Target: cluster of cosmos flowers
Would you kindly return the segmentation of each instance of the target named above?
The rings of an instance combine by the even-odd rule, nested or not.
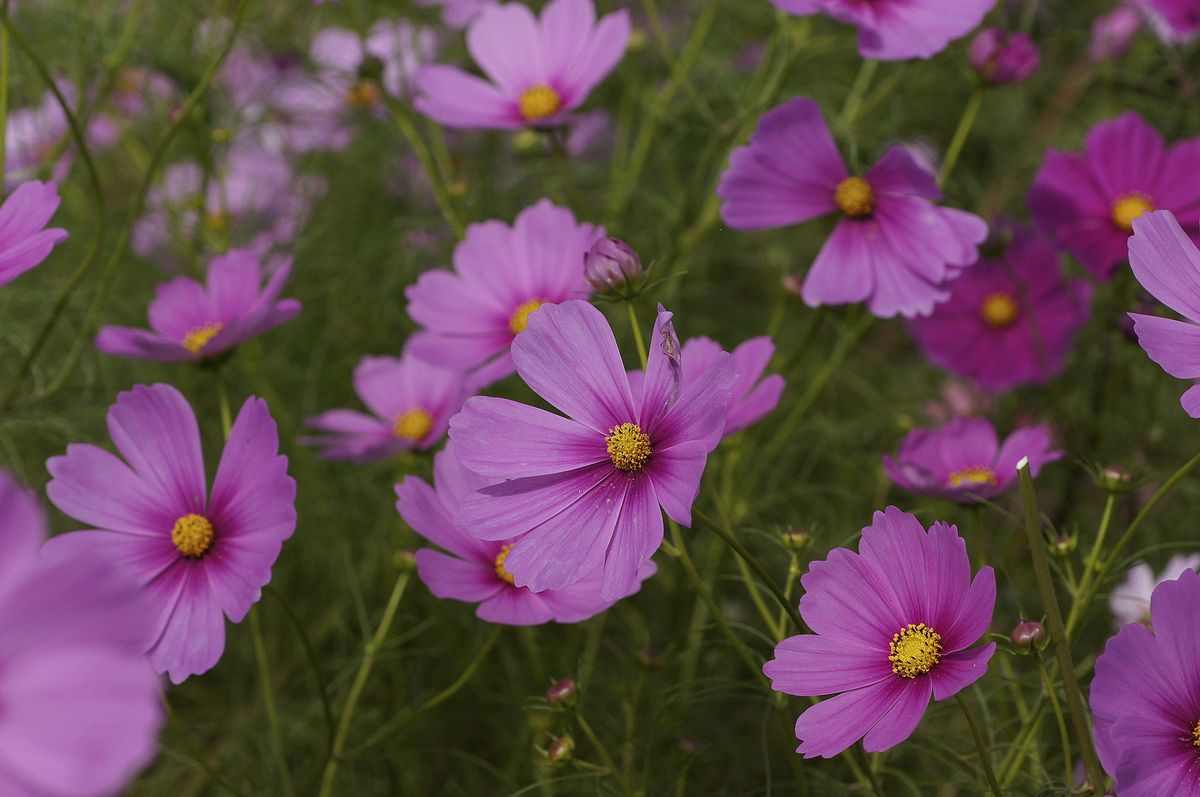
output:
[[[729,347],[705,337],[680,338],[690,321],[658,305],[641,367],[629,367],[593,294],[627,301],[648,282],[638,255],[603,228],[544,198],[513,216],[469,224],[447,267],[428,270],[406,290],[407,312],[418,329],[398,354],[364,356],[352,377],[364,410],[332,409],[310,418],[303,441],[328,459],[362,463],[435,448],[432,483],[411,474],[395,486],[396,511],[429,545],[414,554],[418,575],[435,596],[473,604],[480,620],[509,625],[580,622],[635,594],[654,573],[666,522],[690,527],[709,457],[721,443],[770,416],[785,391],[784,379],[769,372],[776,345],[762,336]],[[249,396],[231,421],[210,489],[201,442],[201,421],[177,387],[153,383],[121,392],[107,414],[112,449],[82,442],[47,460],[47,499],[81,529],[49,539],[38,500],[0,473],[0,737],[0,784],[5,794],[115,794],[154,754],[162,673],[175,685],[214,668],[225,650],[225,620],[239,624],[255,604],[296,524],[296,488],[267,402]],[[1127,266],[1145,290],[1184,320],[1132,313],[1133,330],[1146,354],[1172,377],[1200,379],[1200,187],[1172,177],[1200,169],[1200,138],[1171,143],[1134,111],[1094,125],[1080,152],[1049,151],[1028,192],[1029,225],[946,206],[934,165],[908,145],[891,145],[861,174],[848,169],[818,101],[794,96],[764,114],[747,142],[733,149],[716,191],[726,226],[749,232],[836,219],[796,289],[807,306],[860,304],[880,319],[898,318],[931,364],[992,395],[1049,382],[1063,371],[1077,332],[1089,321],[1093,286]],[[464,39],[479,74],[437,60],[439,35],[402,19],[379,21],[362,34],[332,26],[315,35],[305,58],[286,58],[240,41],[223,64],[217,113],[224,141],[213,161],[167,165],[132,233],[133,249],[168,275],[147,305],[148,329],[105,325],[94,340],[104,354],[157,362],[218,364],[247,341],[286,325],[303,308],[285,295],[293,264],[289,249],[326,185],[295,167],[302,154],[345,150],[358,130],[403,105],[449,128],[545,131],[576,126],[589,95],[621,61],[632,33],[627,10],[598,17],[592,0],[550,0],[538,15],[521,2],[427,0]],[[778,692],[825,699],[801,713],[795,729],[804,757],[836,757],[861,739],[867,751],[886,751],[914,734],[931,700],[947,700],[988,673],[997,585],[992,567],[974,569],[958,528],[889,507],[876,513],[853,549],[836,548],[803,575],[799,612],[809,632],[782,640],[763,669]],[[1101,762],[1125,797],[1198,793],[1192,773],[1200,763],[1200,682],[1192,664],[1200,647],[1200,559],[1180,557],[1159,577],[1140,563],[1112,596],[1112,610],[1123,626],[1098,659],[1090,698]],[[880,463],[893,484],[909,494],[973,504],[997,498],[1014,486],[1019,462],[1034,474],[1064,456],[1050,427],[1030,421],[1002,439],[987,418],[962,414],[908,433]],[[66,115],[49,94],[41,105],[8,114],[6,199],[0,209],[0,286],[43,263],[68,233],[48,226],[59,205],[56,183],[72,173]],[[978,28],[997,0],[770,0],[791,15],[826,14],[857,29],[859,53],[874,60],[929,59]],[[85,133],[92,148],[111,147],[133,120],[168,114],[182,93],[164,74],[129,68]],[[1200,30],[1195,2],[1141,0],[1096,23],[1093,58],[1114,58],[1143,23],[1175,42]],[[969,58],[983,84],[1022,81],[1038,68],[1038,51],[1027,35],[988,27],[971,40]],[[515,375],[552,410],[484,394]],[[1181,397],[1185,412],[1200,419],[1200,386]],[[1088,279],[1062,269],[1064,252],[1084,266]]]

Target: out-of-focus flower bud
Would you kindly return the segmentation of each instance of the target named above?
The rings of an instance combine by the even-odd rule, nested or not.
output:
[[[1094,62],[1100,62],[1120,57],[1127,51],[1142,25],[1141,15],[1134,8],[1124,5],[1096,19],[1091,28],[1091,40],[1088,51],[1090,59]]]
[[[394,564],[400,570],[416,570],[415,552],[411,550],[406,549],[397,552],[394,556]]]
[[[649,668],[656,668],[661,666],[664,661],[664,655],[660,651],[649,649],[644,649],[637,652],[637,658],[642,665]]]
[[[546,699],[552,705],[559,705],[564,704],[569,705],[574,703],[576,695],[576,682],[572,679],[566,678],[558,681],[546,690]]]
[[[1132,474],[1125,468],[1118,466],[1108,466],[1099,470],[1096,474],[1096,484],[1103,490],[1110,493],[1117,494],[1128,492],[1134,487]]]
[[[968,56],[972,65],[983,81],[992,85],[1003,85],[1023,81],[1038,69],[1040,62],[1039,51],[1029,36],[1022,32],[1008,32],[996,27],[990,27],[981,31],[972,42],[968,50]]]
[[[645,274],[640,259],[635,251],[619,239],[609,237],[598,240],[585,255],[584,264],[585,277],[595,291],[602,294],[623,294],[638,286]]]
[[[574,742],[572,736],[566,735],[555,739],[551,742],[546,751],[546,757],[551,764],[557,765],[562,764],[570,760],[573,754],[574,746]]]
[[[803,283],[804,279],[801,275],[794,274],[790,274],[783,277],[781,283],[783,288],[789,292],[797,296],[802,296]]]
[[[1046,647],[1048,640],[1046,629],[1041,623],[1022,619],[1013,630],[1010,637],[1015,648],[1022,653],[1028,653],[1035,649],[1039,651]]]
[[[1068,556],[1076,550],[1078,543],[1077,535],[1064,533],[1059,535],[1049,543],[1049,553],[1054,556],[1061,557]]]
[[[783,546],[789,550],[797,552],[805,550],[811,544],[811,539],[807,533],[801,529],[792,529],[781,534],[780,537]]]

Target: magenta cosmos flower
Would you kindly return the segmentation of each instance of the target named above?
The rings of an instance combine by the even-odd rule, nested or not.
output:
[[[917,495],[940,497],[966,503],[999,495],[1014,485],[1017,477],[1016,465],[1023,458],[1029,459],[1032,474],[1036,476],[1045,464],[1062,458],[1064,452],[1052,449],[1052,440],[1048,427],[1041,425],[1017,429],[1000,445],[993,425],[983,418],[958,418],[937,429],[915,429],[907,434],[896,454],[883,456],[884,469],[894,484]]]
[[[600,567],[580,581],[562,589],[533,592],[527,588],[515,586],[513,577],[504,566],[513,544],[512,540],[478,540],[456,525],[453,519],[463,499],[480,489],[497,483],[465,469],[455,456],[452,442],[434,459],[434,488],[418,477],[410,476],[396,486],[397,510],[406,523],[418,534],[447,552],[426,548],[416,552],[416,562],[421,579],[436,597],[477,603],[476,615],[485,621],[510,625],[534,625],[548,622],[573,623],[587,619],[608,608],[625,594],[606,601],[600,597],[603,575]],[[642,563],[630,594],[638,590],[642,582],[657,570],[652,561]]]
[[[0,750],[0,793],[17,797],[103,797],[120,793],[138,771],[156,756],[156,736],[161,726],[160,680],[143,655],[151,608],[127,581],[88,555],[42,558],[38,554],[48,528],[40,506],[5,474],[0,472],[0,643]]]
[[[917,163],[903,147],[892,146],[864,177],[850,176],[816,102],[801,97],[772,110],[762,118],[748,145],[734,150],[718,188],[722,217],[729,226],[743,231],[788,226],[834,212],[843,215],[806,275],[800,295],[809,306],[866,301],[872,314],[883,317],[929,314],[934,304],[950,296],[946,284],[978,259],[978,245],[986,238],[988,227],[978,216],[932,204],[941,197],[933,173]]]
[[[46,463],[53,480],[46,486],[49,498],[64,514],[94,528],[55,537],[46,544],[48,550],[104,559],[144,591],[155,608],[146,649],[155,668],[177,683],[213,668],[223,652],[225,639],[223,614],[235,623],[241,622],[267,582],[283,541],[291,536],[296,525],[295,482],[287,473],[287,458],[278,454],[278,434],[265,400],[249,397],[236,418],[217,469],[212,492],[208,493],[198,426],[190,405],[173,386],[159,384],[121,393],[108,413],[108,429],[122,460],[97,446],[77,444]]]
[[[442,19],[445,24],[453,28],[464,28],[484,10],[497,5],[497,0],[415,0],[417,6],[437,6],[442,8]]]
[[[1200,238],[1200,180],[1189,177],[1200,169],[1200,137],[1183,141],[1167,149],[1160,134],[1133,111],[1093,127],[1088,133],[1083,154],[1071,154],[1049,149],[1028,195],[1028,205],[1039,228],[1099,278],[1108,279],[1127,255],[1127,243],[1135,218],[1155,209],[1172,209],[1195,237]]]
[[[1188,40],[1200,31],[1200,3],[1195,0],[1134,0],[1135,4],[1142,8],[1147,14],[1163,39],[1171,43],[1178,43]]]
[[[967,649],[987,631],[993,615],[997,587],[992,567],[983,567],[973,579],[966,547],[955,526],[937,522],[926,532],[916,518],[893,507],[874,514],[872,524],[862,530],[859,554],[844,548],[833,549],[826,560],[815,562],[801,580],[804,593],[798,608],[804,621],[815,633],[791,637],[780,643],[763,669],[775,690],[800,697],[840,693],[807,709],[796,721],[797,751],[807,757],[835,757],[861,738],[868,752],[884,751],[908,739],[919,723],[931,698],[946,700],[984,675],[996,644]]]
[[[936,306],[930,316],[909,321],[909,330],[926,355],[935,365],[972,380],[981,388],[993,391],[1006,391],[1029,383],[1044,383],[1061,372],[1078,330],[1089,320],[1092,288],[1085,280],[1064,278],[1061,271],[1058,252],[1046,241],[1020,228],[1003,254],[995,259],[984,259],[949,285],[950,299]]]
[[[425,360],[461,370],[480,368],[474,383],[481,386],[514,372],[509,348],[515,337],[525,329],[531,316],[541,305],[586,297],[589,291],[584,269],[584,257],[595,241],[605,235],[602,227],[577,223],[572,213],[544,199],[519,214],[511,228],[498,220],[471,225],[453,253],[454,272],[431,270],[422,274],[417,283],[406,290],[409,315],[425,329],[410,338],[410,351]]]
[[[301,310],[300,302],[292,299],[277,300],[291,269],[290,258],[280,264],[264,286],[258,257],[247,251],[234,249],[210,262],[206,286],[188,277],[179,277],[160,285],[148,311],[151,330],[106,325],[98,333],[95,344],[99,350],[111,355],[166,362],[197,361],[217,356],[290,320]]]
[[[1139,283],[1160,302],[1186,319],[1182,321],[1130,312],[1139,343],[1149,357],[1175,378],[1200,379],[1200,291],[1196,288],[1200,277],[1200,252],[1169,210],[1149,214],[1134,221],[1134,235],[1129,241],[1129,257],[1132,270]],[[1194,385],[1183,393],[1180,403],[1191,417],[1200,419],[1200,385]]]
[[[1164,582],[1154,590],[1150,610],[1153,631],[1139,623],[1130,623],[1108,642],[1103,653],[1097,660],[1089,700],[1094,715],[1097,750],[1104,769],[1114,778],[1114,792],[1121,797],[1195,797],[1200,794],[1200,781],[1196,776],[1200,763],[1200,677],[1195,666],[1200,637],[1196,608],[1200,603],[1200,576],[1188,569],[1177,580]]]
[[[6,284],[44,261],[54,247],[68,237],[68,232],[59,228],[45,228],[47,224],[58,208],[60,201],[55,184],[34,181],[21,184],[0,206],[0,285]]]
[[[515,3],[485,7],[467,29],[467,49],[489,80],[484,80],[454,67],[439,65],[423,66],[416,74],[417,91],[416,108],[441,124],[451,127],[497,129],[560,126],[622,58],[630,35],[630,19],[624,9],[597,20],[593,0],[552,0],[542,11],[539,20],[525,4]]]
[[[653,333],[643,390],[633,394],[612,332],[602,313],[584,301],[543,306],[512,345],[517,371],[532,390],[568,417],[500,398],[476,397],[468,400],[462,412],[451,419],[450,434],[465,467],[490,479],[511,480],[483,488],[463,501],[455,520],[478,539],[513,542],[504,564],[515,584],[537,592],[571,586],[603,567],[601,598],[612,601],[634,590],[642,564],[659,548],[663,534],[662,510],[682,525],[689,525],[708,453],[720,442],[733,374],[729,356],[722,353],[695,383],[682,387],[678,350],[670,313],[660,309]]]
[[[467,391],[462,372],[438,367],[406,353],[403,358],[368,356],[361,360],[354,373],[354,390],[373,414],[369,415],[348,409],[334,409],[308,419],[307,424],[326,434],[304,438],[302,442],[322,447],[322,457],[362,462],[389,457],[403,451],[431,448],[444,435],[451,416],[461,408]]]
[[[1040,52],[1029,35],[1021,31],[1010,32],[998,27],[990,27],[981,31],[972,41],[968,49],[969,60],[979,76],[986,83],[993,85],[1004,85],[1023,81],[1036,72],[1040,64]]]
[[[958,0],[950,4],[943,0],[771,0],[775,5],[787,12],[799,15],[825,14],[859,29],[859,53],[865,58],[880,60],[901,60],[932,57],[946,48],[951,41],[965,35],[978,26],[998,0]]]
[[[375,82],[362,74],[365,66],[380,69],[378,81],[391,96],[406,96],[418,66],[433,58],[436,48],[436,37],[432,30],[416,27],[405,20],[379,20],[363,37],[352,31],[341,28],[326,28],[315,36],[310,47],[310,57],[320,69],[319,80],[330,91],[337,95],[348,108],[359,110],[378,108],[382,102]]]

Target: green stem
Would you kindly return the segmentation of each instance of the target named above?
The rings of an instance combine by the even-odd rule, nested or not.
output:
[[[218,366],[215,376],[216,387],[218,396],[219,410],[224,438],[227,441],[231,432],[232,424],[232,417],[226,384],[221,371]]]
[[[410,577],[410,571],[404,570],[399,573],[381,619],[372,637],[366,645],[362,662],[351,685],[339,722],[332,749],[325,766],[319,797],[329,797],[332,793],[334,784],[352,724],[353,716],[371,673],[377,653],[387,636]]]
[[[952,172],[960,156],[970,132],[973,127],[981,107],[984,93],[981,87],[975,89],[968,101],[949,145],[938,176],[938,187],[944,186]]]
[[[1064,782],[1067,787],[1067,792],[1071,793],[1073,789],[1072,760],[1069,734],[1065,718],[1062,711],[1053,682],[1038,653],[1038,666],[1045,693],[1055,717],[1059,733],[1064,763]]]
[[[307,660],[316,681],[325,724],[327,733],[327,755],[332,749],[335,732],[335,721],[329,700],[327,687],[319,666],[315,650],[302,621],[299,616],[284,597],[282,593],[272,585],[268,584],[263,589],[264,593],[272,596],[279,604],[293,625],[301,642]]]
[[[643,371],[647,369],[648,358],[647,351],[634,305],[632,300],[627,300],[625,303],[632,332]]]
[[[611,755],[594,730],[581,713],[577,711],[575,718],[581,729],[600,757],[616,785],[619,792],[627,797],[633,797],[634,793],[630,789],[624,780]]]
[[[803,631],[805,626],[795,607],[761,564],[750,553],[736,537],[731,529],[726,528],[717,523],[697,508],[693,507],[692,512],[693,516],[720,536],[731,549],[746,562],[763,583],[772,593],[797,630]]]
[[[871,83],[879,65],[878,61],[868,59],[863,61],[841,111],[835,123],[835,129],[843,133],[847,132],[853,125],[856,120],[864,96]]]
[[[211,781],[236,797],[246,797],[243,793],[219,774],[205,760],[202,753],[174,711],[164,692],[160,698],[169,722],[183,741],[189,752],[191,761],[201,769]]]
[[[1082,700],[1078,682],[1071,659],[1070,648],[1052,579],[1038,512],[1036,496],[1028,460],[1024,458],[1018,465],[1021,496],[1025,511],[1025,526],[1038,589],[1047,619],[1047,626],[1059,667],[1059,673],[1087,776],[1094,789],[1102,789],[1105,779],[1094,748],[1090,719]]]
[[[995,797],[1003,797],[1003,792],[996,778],[986,742],[972,711],[960,692],[955,694],[955,699],[966,719],[980,756],[980,762],[990,789]]]
[[[1046,699],[1044,695],[1039,696],[1030,712],[1029,717],[1002,763],[1000,777],[1002,786],[1006,788],[1011,785],[1021,767],[1038,732],[1046,703]]]
[[[1101,555],[1108,530],[1110,526],[1116,499],[1115,495],[1110,494],[1107,498],[1103,511],[1099,528],[1094,542],[1085,561],[1081,582],[1071,606],[1065,628],[1068,637],[1072,636],[1083,613],[1084,608],[1083,596],[1090,595],[1093,588],[1093,582],[1099,568]]]
[[[279,768],[285,795],[292,795],[294,791],[285,755],[285,747],[271,680],[269,664],[259,619],[257,606],[249,614],[250,624],[257,667],[262,688],[264,705],[266,710],[271,737],[273,753]]]
[[[401,133],[409,143],[422,166],[432,186],[436,203],[444,218],[459,240],[465,236],[465,227],[454,205],[444,176],[438,167],[430,150],[417,128],[406,107],[393,100],[381,84],[380,89],[396,124]]]
[[[9,69],[10,65],[8,28],[5,24],[0,30],[0,179],[6,178],[6,158],[7,124],[9,105]],[[2,11],[3,18],[7,19],[9,7],[9,0],[3,0]]]

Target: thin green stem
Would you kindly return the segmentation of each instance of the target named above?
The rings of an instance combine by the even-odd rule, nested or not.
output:
[[[1085,607],[1083,597],[1091,594],[1094,579],[1099,569],[1103,547],[1111,522],[1116,500],[1116,495],[1108,494],[1096,538],[1085,561],[1081,582],[1071,606],[1065,627],[1068,637],[1072,636],[1082,616]]]
[[[632,300],[627,300],[625,303],[631,328],[633,335],[639,358],[643,371],[647,369],[648,356],[646,347],[634,305]]]
[[[372,637],[366,645],[363,658],[349,691],[338,725],[332,749],[325,766],[319,797],[328,797],[332,794],[334,784],[352,724],[353,716],[367,683],[379,649],[386,638],[396,614],[399,604],[410,578],[410,570],[403,570],[398,575],[380,621]]]
[[[1047,626],[1060,670],[1059,674],[1086,773],[1094,789],[1102,789],[1105,781],[1094,747],[1089,714],[1083,702],[1071,657],[1069,641],[1054,588],[1037,506],[1037,500],[1028,460],[1024,458],[1018,465],[1021,496],[1025,512],[1025,524],[1036,582],[1047,620]]]
[[[10,62],[8,25],[3,25],[0,29],[0,178],[6,177],[6,157],[7,123],[9,104],[9,74]],[[3,18],[7,19],[9,7],[9,0],[3,0],[2,11]]]
[[[215,380],[218,397],[219,410],[224,438],[228,441],[232,426],[232,417],[227,388],[220,368],[218,367],[215,374]]]
[[[335,732],[335,721],[329,699],[327,686],[321,672],[314,647],[301,619],[280,591],[269,584],[263,588],[264,593],[272,596],[278,603],[293,625],[301,642],[306,658],[317,684],[318,694],[322,709],[322,713],[327,733],[327,754],[332,748]]]
[[[169,722],[173,727],[188,749],[191,762],[196,764],[212,782],[236,797],[245,797],[244,793],[239,790],[218,773],[205,760],[201,751],[184,726],[170,704],[165,693],[160,698]]]
[[[697,508],[693,507],[692,512],[693,516],[720,536],[729,547],[740,557],[744,560],[773,595],[785,612],[797,630],[803,630],[805,626],[798,613],[796,608],[762,565],[753,556],[737,538],[732,529],[726,528],[709,517]]]
[[[1191,472],[1200,462],[1200,454],[1197,454],[1169,477],[1140,510],[1113,548],[1106,560],[1101,572],[1105,574],[1114,566],[1117,560],[1136,532],[1163,499],[1169,495],[1177,484]]]
[[[1071,745],[1066,721],[1064,717],[1054,684],[1039,654],[1038,655],[1038,667],[1046,697],[1054,714],[1059,733],[1063,755],[1064,769],[1064,781],[1068,793],[1072,793],[1073,787]]]
[[[1011,785],[1022,765],[1038,732],[1047,701],[1043,693],[1035,702],[1025,725],[1019,733],[1002,764],[1000,777],[1002,786],[1006,788]]]
[[[980,86],[974,90],[967,103],[946,152],[938,177],[938,185],[943,187],[954,169],[976,120],[982,104],[984,92]]]
[[[271,680],[269,664],[259,619],[257,606],[249,614],[250,624],[257,667],[262,688],[264,705],[267,714],[272,744],[272,750],[279,768],[284,795],[292,795],[294,791],[285,755],[285,747]]]
[[[865,94],[871,83],[879,65],[879,61],[867,59],[863,61],[835,123],[835,129],[843,133],[852,128],[856,120]]]
[[[619,792],[627,797],[633,797],[634,793],[625,781],[613,758],[594,730],[581,713],[577,711],[575,718],[582,731],[594,748],[607,768],[617,787]]]
[[[966,719],[980,757],[980,762],[990,789],[995,797],[1003,797],[1003,792],[996,778],[986,742],[972,711],[960,692],[955,694],[955,699]]]
[[[398,128],[408,142],[421,164],[433,189],[435,201],[445,220],[459,240],[465,236],[465,226],[454,205],[445,178],[438,166],[432,153],[416,126],[407,108],[390,96],[382,85],[379,88]]]

